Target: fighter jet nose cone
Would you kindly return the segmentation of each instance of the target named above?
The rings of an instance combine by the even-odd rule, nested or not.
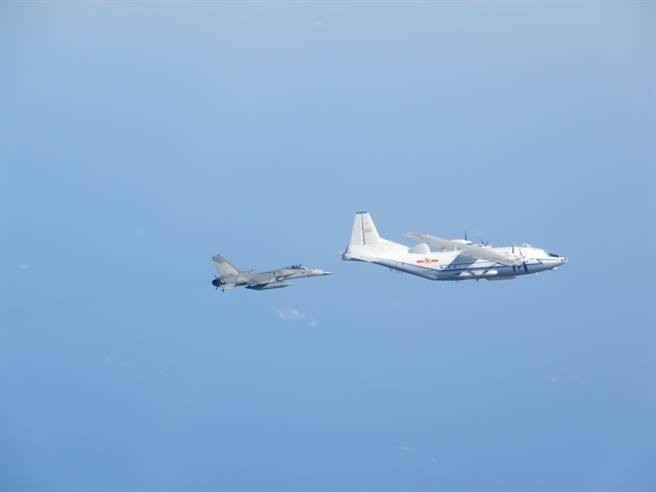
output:
[[[220,284],[220,283],[219,279],[216,278],[211,281],[211,285],[216,286],[214,287],[218,287]]]

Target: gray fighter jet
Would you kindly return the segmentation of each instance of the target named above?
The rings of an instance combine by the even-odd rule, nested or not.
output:
[[[275,270],[266,272],[241,271],[222,256],[218,255],[211,257],[218,274],[211,282],[212,285],[225,291],[237,286],[244,286],[248,289],[257,290],[267,290],[288,287],[290,284],[285,281],[299,278],[330,275],[330,272],[319,269],[310,268],[300,265],[293,265]]]

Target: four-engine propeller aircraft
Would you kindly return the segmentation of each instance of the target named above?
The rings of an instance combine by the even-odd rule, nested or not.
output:
[[[310,268],[300,265],[294,265],[266,272],[241,271],[222,256],[218,255],[211,257],[218,274],[210,283],[218,289],[220,286],[223,292],[237,286],[244,286],[248,289],[257,290],[267,290],[288,287],[290,284],[285,281],[294,279],[318,276],[330,275],[330,272],[319,269]]]
[[[520,246],[492,247],[486,244],[475,244],[465,239],[444,239],[422,233],[409,233],[405,235],[420,242],[414,246],[410,247],[381,238],[378,233],[370,214],[365,211],[356,213],[350,241],[342,256],[343,260],[368,262],[433,280],[458,280],[474,279],[499,280],[512,279],[520,275],[555,269],[567,262],[567,258],[526,244]],[[442,250],[433,252],[430,246]]]

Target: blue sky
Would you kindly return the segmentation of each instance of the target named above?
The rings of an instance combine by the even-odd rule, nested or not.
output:
[[[504,3],[165,3],[7,3],[0,7],[1,38],[0,197],[0,490],[453,491],[651,491],[656,489],[656,358],[654,264],[656,209],[654,117],[653,7],[642,2]],[[340,260],[355,210],[369,209],[382,235],[397,241],[408,229],[504,244],[530,242],[570,257],[566,268],[509,282],[437,283]],[[301,280],[279,292],[214,291],[210,257],[218,251],[242,268],[264,269],[300,262],[334,271],[330,278]]]

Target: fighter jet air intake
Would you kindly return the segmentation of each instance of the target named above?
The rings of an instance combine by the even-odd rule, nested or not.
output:
[[[556,269],[567,262],[566,257],[526,244],[516,246],[494,247],[487,244],[476,244],[466,239],[445,239],[421,233],[407,233],[406,236],[420,242],[411,247],[381,238],[369,213],[364,211],[356,213],[350,241],[342,256],[343,260],[368,262],[432,280],[446,280],[457,281],[471,279],[501,280],[512,279],[518,276]],[[439,249],[434,252],[431,247]]]

